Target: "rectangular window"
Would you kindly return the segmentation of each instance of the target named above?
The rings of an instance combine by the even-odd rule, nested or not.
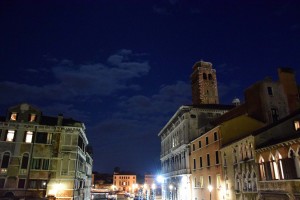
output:
[[[268,95],[273,96],[273,92],[272,87],[267,87],[267,89]]]
[[[217,188],[221,188],[221,175],[219,174],[216,175],[217,184]]]
[[[18,184],[18,188],[25,188],[25,185],[26,179],[19,179]]]
[[[29,122],[35,122],[36,120],[36,114],[30,114],[29,118]]]
[[[219,164],[219,152],[217,151],[215,151],[216,164]]]
[[[214,141],[217,141],[218,140],[218,136],[217,132],[214,132]]]
[[[203,176],[200,176],[199,183],[200,181],[200,187],[203,188],[204,186],[203,180]]]
[[[206,145],[210,144],[209,143],[208,137],[206,137]]]
[[[8,130],[7,132],[5,141],[12,142],[14,141],[15,137],[15,130]]]
[[[32,189],[36,189],[37,187],[37,180],[30,180],[29,187],[30,188]]]
[[[33,132],[31,131],[27,131],[25,137],[25,142],[28,143],[32,143],[33,136]]]
[[[210,166],[210,156],[211,155],[207,154],[207,166]]]
[[[199,141],[199,148],[203,147],[202,146],[201,141]]]
[[[200,158],[200,168],[202,168],[203,167],[202,158],[201,156]]]
[[[11,112],[10,119],[12,121],[16,121],[18,116],[18,113],[14,112],[12,114]]]
[[[195,151],[195,144],[192,144],[193,147],[193,151]]]
[[[35,169],[40,169],[41,167],[41,165],[42,159],[34,159],[36,158],[32,159],[32,167],[30,168]]]
[[[51,144],[52,139],[52,135],[51,133],[43,132],[38,132],[36,136],[36,143],[49,144]]]
[[[195,171],[196,167],[196,159],[193,159],[194,169]]]
[[[42,162],[42,170],[49,170],[49,167],[50,159],[43,159]]]
[[[272,108],[271,110],[273,122],[274,122],[278,121],[279,113],[278,115],[278,110],[276,108]]]
[[[300,129],[300,120],[296,121],[294,121],[294,126],[296,131],[299,131]]]
[[[0,188],[4,188],[5,180],[6,179],[2,178],[0,180]]]
[[[208,176],[208,184],[211,185],[212,184],[211,180],[211,176]]]
[[[196,176],[194,179],[194,187],[197,187],[198,186]]]

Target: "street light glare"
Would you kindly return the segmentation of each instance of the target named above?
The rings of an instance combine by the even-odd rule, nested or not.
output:
[[[213,188],[212,185],[209,185],[208,188],[209,192],[211,192]]]

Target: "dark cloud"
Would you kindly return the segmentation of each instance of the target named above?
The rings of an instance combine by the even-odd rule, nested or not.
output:
[[[115,65],[113,66],[101,63],[90,64],[74,65],[72,61],[67,59],[61,60],[57,66],[51,68],[49,72],[54,76],[54,80],[44,85],[35,85],[23,84],[16,82],[10,82],[6,81],[0,82],[1,91],[6,93],[5,97],[0,100],[3,103],[13,102],[12,99],[22,99],[30,101],[40,99],[56,100],[71,99],[75,99],[79,96],[88,97],[91,95],[100,96],[107,96],[121,90],[136,90],[141,89],[139,85],[130,83],[133,78],[139,78],[146,75],[150,71],[150,66],[147,61],[139,61],[131,60],[130,54],[133,53],[129,50],[121,50],[118,54],[110,56],[110,60],[114,60]],[[122,58],[119,62],[116,62],[117,56],[121,56]],[[36,70],[28,69],[29,72],[39,72]],[[125,55],[129,56],[124,60]],[[45,71],[42,68],[41,71]]]

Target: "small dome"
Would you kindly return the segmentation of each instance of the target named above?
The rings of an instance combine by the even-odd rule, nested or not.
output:
[[[236,105],[240,105],[240,100],[238,98],[234,98],[232,101],[232,104],[238,106]]]

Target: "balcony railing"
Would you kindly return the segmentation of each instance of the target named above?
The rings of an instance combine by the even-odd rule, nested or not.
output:
[[[259,184],[259,190],[262,191],[275,191],[273,190],[282,191],[289,191],[293,193],[300,193],[300,179],[293,179],[289,180],[280,180],[264,181],[260,181]]]

